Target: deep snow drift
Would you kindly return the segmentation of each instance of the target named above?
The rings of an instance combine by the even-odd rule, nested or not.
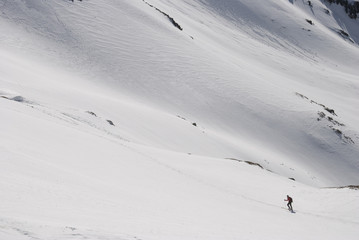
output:
[[[0,239],[288,239],[339,239],[355,239],[358,235],[358,190],[325,188],[359,184],[359,109],[359,47],[359,22],[348,18],[342,8],[319,1],[272,0],[264,1],[242,0],[104,0],[92,1],[0,0],[0,108],[1,114],[0,137]],[[288,193],[294,197],[295,215],[286,211],[283,199]]]

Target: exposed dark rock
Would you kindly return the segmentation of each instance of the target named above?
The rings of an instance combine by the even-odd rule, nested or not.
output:
[[[262,169],[266,169],[264,168],[258,163],[253,162],[251,161],[241,160],[234,158],[227,158],[227,159],[239,162],[243,162],[248,164],[251,165],[260,167]]]
[[[314,25],[314,22],[312,20],[306,19],[306,20],[309,24]]]
[[[110,125],[115,126],[113,122],[110,120],[106,120]]]
[[[330,188],[343,189],[347,188],[348,189],[355,190],[359,190],[359,185],[350,185],[346,186],[334,187],[328,187]]]
[[[166,13],[156,7],[149,3],[144,0],[141,0],[149,6],[155,9],[162,14],[168,18],[168,19],[172,24],[174,26],[178,29],[182,31],[184,29],[173,19],[175,18],[173,18]]]
[[[243,161],[246,163],[250,165],[252,165],[260,167],[261,169],[265,169],[258,163],[256,163],[249,161]]]
[[[333,130],[336,134],[344,143],[355,144],[355,143],[351,137],[345,135],[342,130],[334,127],[334,126],[338,127],[342,127],[346,125],[336,120],[331,116],[327,116],[325,112],[321,111],[318,111],[317,114],[318,114],[317,121],[326,120],[327,120],[329,124],[328,127]],[[324,105],[312,100],[300,93],[296,92],[295,94],[303,99],[308,100],[311,102],[309,103],[315,104],[322,107],[323,109],[329,113],[334,116],[338,116],[337,115],[334,110],[334,109],[329,108]]]
[[[353,19],[357,19],[359,14],[359,3],[358,1],[354,1],[350,2],[347,0],[324,0],[327,2],[331,4],[335,4],[343,6],[345,11],[349,17]]]
[[[96,117],[98,116],[94,113],[95,112],[90,111],[85,112],[87,113]]]
[[[334,110],[327,107],[324,107],[324,109],[330,113],[335,116],[338,116],[336,115]]]

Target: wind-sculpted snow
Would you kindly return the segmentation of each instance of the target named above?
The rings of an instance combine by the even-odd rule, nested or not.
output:
[[[0,239],[206,239],[356,239],[358,235],[357,187],[359,179],[359,129],[358,125],[359,87],[357,20],[349,19],[342,8],[318,1],[284,0],[255,1],[251,0],[106,0],[88,1],[2,0],[0,4],[0,203]],[[286,211],[284,199],[287,194],[293,196],[295,214]]]
[[[5,1],[2,6],[2,25],[4,40],[3,50],[16,52],[54,68],[59,67],[80,75],[98,86],[112,89],[119,94],[126,95],[173,115],[189,117],[219,135],[223,135],[232,150],[213,155],[234,155],[225,157],[241,157],[264,164],[264,160],[275,163],[270,170],[315,185],[328,185],[327,181],[342,185],[350,184],[357,179],[358,130],[356,122],[358,100],[357,95],[358,86],[356,64],[359,50],[357,46],[344,40],[326,25],[335,26],[335,19],[322,10],[327,8],[319,1],[311,1],[311,5],[301,1],[265,1],[258,5],[257,1],[231,0],[221,2],[208,0],[198,1],[168,1],[146,2],[142,1],[56,1]],[[297,99],[296,92],[336,109],[339,115],[338,122],[345,122],[345,127],[328,129],[324,122],[316,120],[320,109]],[[149,7],[149,3],[174,18],[184,26],[185,31],[175,31],[161,12]],[[187,146],[183,148],[176,144],[168,144],[164,137],[158,145],[173,150],[188,152]],[[340,177],[333,179],[332,170],[322,171],[327,165],[335,165]],[[345,132],[345,139],[355,144],[343,144],[338,135]],[[197,154],[212,155],[207,150],[197,150]],[[183,135],[176,137],[184,142],[187,137]],[[280,167],[286,162],[293,167]],[[260,151],[256,151],[257,146],[262,146]],[[17,87],[9,86],[17,92]],[[289,170],[296,169],[294,174]]]

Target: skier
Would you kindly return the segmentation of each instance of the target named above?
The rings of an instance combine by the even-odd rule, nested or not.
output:
[[[286,201],[288,201],[287,207],[288,205],[288,210],[293,212],[292,204],[293,200],[289,195],[287,195],[287,199],[283,200]]]

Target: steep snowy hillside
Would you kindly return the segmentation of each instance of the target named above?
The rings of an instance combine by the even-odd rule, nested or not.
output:
[[[213,132],[217,141],[224,141],[229,151],[209,151],[206,145],[199,147],[187,144],[188,135],[173,135],[174,140],[160,137],[155,144],[150,138],[145,144],[183,152],[191,152],[203,155],[241,158],[265,164],[271,162],[267,168],[278,173],[315,185],[346,185],[357,181],[358,161],[357,107],[358,99],[357,63],[359,50],[357,45],[347,41],[332,29],[340,29],[333,17],[322,10],[326,7],[319,1],[312,1],[312,7],[301,1],[268,1],[264,2],[248,1],[228,0],[224,2],[212,1],[140,1],[55,1],[5,1],[2,8],[3,27],[4,49],[44,61],[51,62],[52,66],[64,66],[99,85],[116,89],[117,93],[132,96],[148,105],[161,108],[169,114],[188,119]],[[336,165],[336,172],[333,176],[332,170],[331,165]],[[173,22],[178,23],[182,30],[174,26]],[[324,109],[334,110],[333,115]],[[180,145],[176,142],[187,142]]]
[[[340,28],[332,28],[332,30],[337,31],[343,38],[347,39],[352,42],[358,43],[359,41],[358,20],[358,18],[352,18],[354,17],[348,18],[350,14],[349,9],[346,13],[345,7],[340,5],[340,4],[331,3],[331,1],[326,0],[324,2],[328,8],[328,9],[332,9],[324,12],[329,15],[333,15],[333,18]],[[355,0],[351,0],[347,1],[350,5],[354,5],[359,6],[359,2]],[[359,12],[359,8],[358,10],[354,13]]]
[[[254,1],[250,0],[81,0],[0,0],[0,155],[0,239],[215,239],[318,239],[356,239],[358,235],[358,191],[349,189],[325,188],[359,184],[359,71],[357,67],[359,60],[359,20],[350,19],[340,7],[323,1],[285,0]],[[294,197],[295,214],[287,212],[284,198],[288,194]]]

